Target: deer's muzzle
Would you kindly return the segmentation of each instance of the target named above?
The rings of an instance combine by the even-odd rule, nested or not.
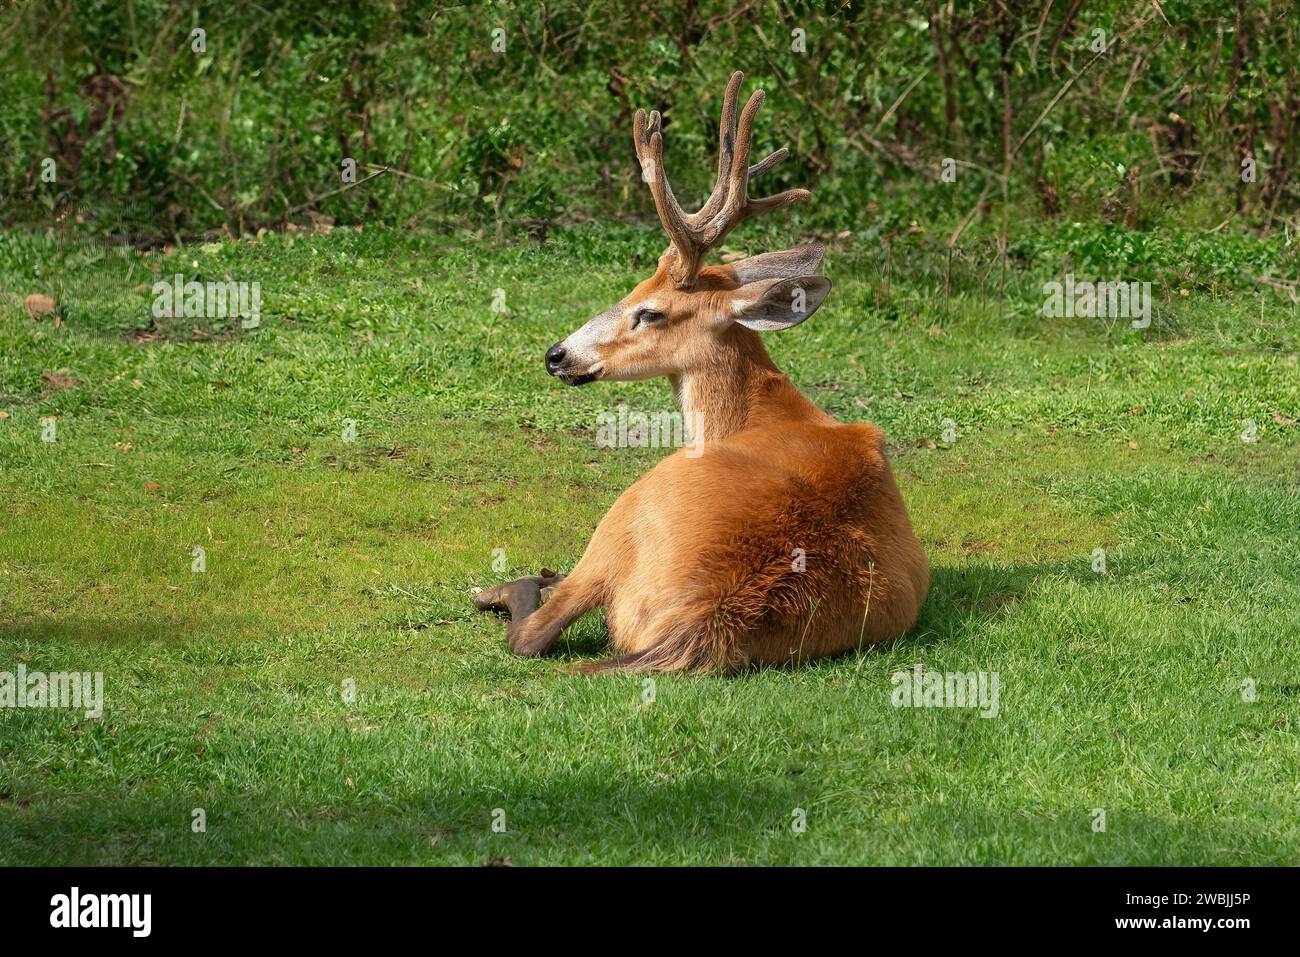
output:
[[[582,385],[598,380],[603,367],[599,364],[594,367],[583,370],[579,370],[573,367],[573,359],[562,341],[552,346],[545,355],[545,365],[549,374],[572,386]]]

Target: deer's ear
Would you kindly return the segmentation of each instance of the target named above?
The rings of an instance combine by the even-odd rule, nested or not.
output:
[[[826,248],[821,243],[812,243],[783,250],[749,257],[733,264],[737,281],[742,285],[768,279],[786,279],[812,275],[817,272]]]
[[[828,279],[818,276],[802,276],[795,278],[762,281],[742,287],[735,292],[731,307],[731,320],[755,331],[776,331],[792,327],[804,321],[819,307],[830,291],[831,284]]]

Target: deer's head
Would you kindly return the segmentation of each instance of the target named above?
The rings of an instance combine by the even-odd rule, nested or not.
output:
[[[710,352],[736,325],[759,331],[779,330],[798,324],[812,314],[830,291],[830,281],[815,274],[824,250],[816,244],[758,255],[724,266],[703,266],[704,257],[734,228],[750,216],[809,198],[809,190],[793,189],[762,199],[747,198],[748,179],[774,167],[790,154],[784,147],[751,166],[749,162],[753,121],[763,101],[763,91],[753,92],[737,119],[737,97],[744,74],[735,71],[727,84],[721,120],[717,183],[701,210],[689,215],[680,209],[664,172],[661,115],[638,110],[634,123],[634,142],[644,181],[650,186],[659,218],[671,242],[653,275],[636,286],[625,298],[546,351],[547,371],[574,386],[601,379],[630,380],[685,373],[707,361]]]

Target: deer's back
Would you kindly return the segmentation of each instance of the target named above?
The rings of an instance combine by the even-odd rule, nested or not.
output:
[[[801,654],[812,657],[845,649],[849,640],[870,642],[895,635],[909,627],[928,587],[928,564],[912,530],[884,452],[883,435],[875,425],[822,425],[791,423],[781,427],[746,430],[705,447],[704,455],[691,459],[682,449],[660,463],[623,494],[602,525],[613,577],[609,606],[611,631],[632,651],[678,621],[699,619],[730,633],[716,640],[749,640],[753,646],[735,652],[747,661],[788,661],[792,634],[804,631]],[[865,605],[876,606],[869,622],[863,623]]]

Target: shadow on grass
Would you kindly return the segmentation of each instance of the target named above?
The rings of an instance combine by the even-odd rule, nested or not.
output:
[[[876,813],[869,805],[822,804],[808,809],[806,834],[791,829],[792,811],[807,801],[807,786],[731,774],[658,782],[625,779],[608,768],[542,775],[516,785],[444,787],[396,801],[371,794],[329,803],[289,794],[212,792],[163,798],[102,794],[48,801],[13,795],[0,796],[0,839],[9,865],[326,865],[643,864],[1038,865],[1188,865],[1295,864],[1295,850],[1284,833],[1260,833],[1235,820],[1187,821],[1120,807],[1107,808],[1107,831],[1094,833],[1089,808],[1005,808],[965,806],[950,802],[910,804],[907,823],[896,822],[894,811]],[[196,807],[203,809],[206,830],[197,834],[192,827]]]
[[[923,648],[939,643],[958,643],[975,636],[993,621],[1011,614],[1024,602],[1031,599],[1038,584],[1047,579],[1064,580],[1083,585],[1097,584],[1101,579],[1090,573],[1088,564],[1082,558],[1070,561],[1035,563],[968,562],[932,568],[930,590],[915,627],[892,644]]]
[[[36,643],[61,643],[95,645],[124,645],[149,642],[170,642],[217,635],[234,635],[262,628],[257,619],[250,617],[233,618],[197,617],[174,618],[142,615],[115,618],[47,615],[23,620],[0,617],[0,640]]]
[[[509,857],[512,863],[552,862],[665,863],[706,858],[727,863],[726,848],[747,846],[790,831],[791,811],[808,792],[793,781],[757,781],[742,773],[693,774],[678,780],[633,778],[606,762],[604,766],[546,773],[510,772],[501,780],[448,785],[432,783],[427,793],[394,794],[391,780],[371,791],[337,799],[275,791],[275,771],[268,772],[266,793],[200,792],[163,797],[101,791],[74,797],[42,798],[38,781],[0,797],[0,845],[11,865],[398,864],[485,864]],[[194,809],[204,809],[206,832],[193,832]],[[494,820],[505,825],[505,831],[493,830]]]

